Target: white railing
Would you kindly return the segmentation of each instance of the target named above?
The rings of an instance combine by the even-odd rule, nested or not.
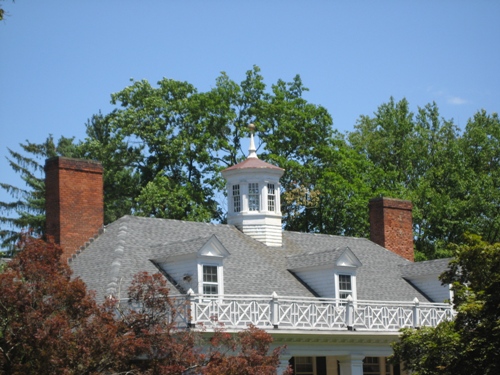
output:
[[[409,327],[434,326],[443,321],[453,319],[453,312],[450,304],[421,303],[416,299],[412,302],[353,301],[350,297],[345,300],[313,298],[285,297],[278,297],[274,292],[272,296],[248,296],[238,295],[208,296],[192,294],[175,297],[178,311],[178,319],[180,326],[195,326],[199,324],[209,327],[216,323],[222,323],[226,329],[242,329],[251,324],[257,327],[265,329],[273,328],[283,330],[345,330],[368,331],[397,331],[401,328]]]

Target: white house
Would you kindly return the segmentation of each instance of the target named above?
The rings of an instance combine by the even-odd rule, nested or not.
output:
[[[250,323],[269,332],[274,338],[276,345],[288,345],[280,367],[292,365],[296,375],[390,375],[403,373],[400,369],[387,364],[386,359],[391,353],[390,343],[398,339],[398,330],[403,327],[433,326],[451,317],[449,288],[441,285],[436,276],[447,267],[447,260],[413,263],[413,250],[410,202],[379,197],[370,202],[371,239],[282,231],[280,205],[280,180],[282,169],[258,159],[252,139],[248,159],[223,171],[227,184],[229,214],[227,225],[126,216],[103,228],[102,168],[99,163],[58,157],[46,162],[47,208],[47,230],[62,246],[73,270],[101,300],[110,294],[123,299],[133,275],[139,271],[160,272],[167,278],[173,293],[190,302],[191,320],[187,313],[181,323],[187,326],[202,322],[209,326],[213,315],[230,331],[242,330]]]

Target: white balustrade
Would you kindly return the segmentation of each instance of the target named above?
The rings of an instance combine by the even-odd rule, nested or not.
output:
[[[347,299],[343,300],[333,299],[289,297],[282,297],[275,294],[271,296],[255,296],[233,295],[216,296],[200,295],[191,293],[186,296],[172,296],[177,313],[176,319],[180,327],[202,325],[208,328],[220,323],[227,329],[244,329],[251,324],[262,329],[297,330],[342,330],[371,331],[397,331],[403,327],[436,326],[439,322],[453,319],[453,312],[450,304],[424,303],[420,302],[416,299],[411,302],[367,301]]]

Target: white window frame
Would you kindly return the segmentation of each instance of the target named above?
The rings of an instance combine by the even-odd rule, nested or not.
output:
[[[260,211],[260,196],[261,194],[258,182],[249,182],[248,185],[248,211],[254,212],[256,211]],[[252,204],[252,199],[256,199],[256,204]]]
[[[232,194],[233,200],[232,198],[233,208],[233,212],[238,213],[242,211],[241,196],[241,189],[239,184],[236,184],[232,186]],[[237,194],[234,193],[237,192]]]
[[[337,268],[335,271],[334,276],[335,298],[339,301],[343,302],[340,297],[340,275],[346,275],[350,276],[351,280],[351,288],[352,293],[351,295],[353,300],[356,301],[357,299],[357,295],[356,274],[356,270],[349,267],[350,268]]]
[[[203,264],[202,267],[202,284],[203,294],[218,295],[219,295],[219,282],[218,284],[219,276],[218,267],[215,265],[211,265]],[[205,278],[206,274],[208,277],[209,273],[208,271],[211,271],[209,276],[215,276],[215,281],[207,280]],[[211,291],[207,293],[206,289],[212,289],[214,286],[215,288],[216,293],[212,293]]]
[[[217,285],[218,293],[217,295],[213,294],[213,298],[217,298],[217,297],[221,298],[224,294],[223,271],[222,260],[221,258],[219,262],[213,259],[208,260],[206,259],[199,259],[198,264],[198,294],[203,295],[206,297],[210,297],[210,295],[204,295],[204,285]],[[217,283],[209,282],[204,282],[204,266],[209,266],[216,267],[217,273]]]
[[[267,183],[267,210],[271,212],[275,212],[276,210],[277,203],[276,198],[276,188],[274,183]]]

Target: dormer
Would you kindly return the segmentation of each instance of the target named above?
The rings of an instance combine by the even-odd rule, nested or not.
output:
[[[171,283],[175,285],[180,291],[184,293],[191,289],[197,294],[212,295],[224,295],[224,286],[223,263],[225,258],[230,255],[226,248],[215,235],[209,237],[205,237],[158,246],[157,255],[152,261],[164,272]]]
[[[282,220],[280,196],[280,185],[279,181],[285,170],[263,161],[257,157],[253,134],[251,133],[249,152],[247,159],[221,172],[227,182],[228,208],[228,224],[233,225],[247,235],[271,247],[280,247],[282,243]]]
[[[287,259],[289,270],[298,277],[306,284],[320,297],[342,300],[346,299],[350,295],[355,301],[357,297],[356,275],[357,269],[363,265],[353,252],[347,247],[321,252],[312,252],[289,257]]]

